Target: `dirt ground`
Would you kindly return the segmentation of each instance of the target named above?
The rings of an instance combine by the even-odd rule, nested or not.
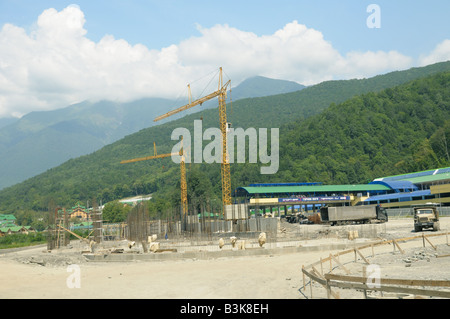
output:
[[[302,266],[313,263],[339,250],[321,250],[281,254],[270,254],[261,256],[227,257],[212,259],[194,259],[151,261],[109,262],[88,262],[76,247],[71,250],[46,252],[45,245],[16,251],[0,251],[0,299],[100,299],[244,299],[309,299],[309,292],[303,287]],[[402,255],[391,246],[385,251],[378,251],[370,261],[382,266],[382,274],[387,277],[450,280],[450,257],[437,258],[437,255],[450,254],[450,250],[446,243],[446,236],[440,236],[440,240],[436,239],[437,251],[428,246],[424,248],[421,241],[411,244],[402,244],[406,253]],[[305,228],[309,234],[322,232],[327,236],[304,240],[306,244],[313,245],[330,241],[330,232],[337,233],[342,226],[329,227],[320,225],[285,224],[288,234],[304,234]],[[412,219],[394,219],[386,223],[378,238],[392,239],[418,235],[412,232]],[[450,231],[450,217],[441,217],[441,232]],[[325,298],[319,286],[314,298]],[[342,238],[331,238],[333,242],[344,242],[349,240]],[[361,294],[345,296],[342,298],[361,298]],[[355,272],[362,268],[355,263]]]

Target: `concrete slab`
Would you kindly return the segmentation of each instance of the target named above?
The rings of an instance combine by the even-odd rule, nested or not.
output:
[[[264,256],[277,255],[304,252],[330,250],[347,249],[361,245],[361,242],[352,241],[354,242],[347,241],[345,242],[337,243],[315,244],[306,244],[294,246],[270,248],[247,248],[244,250],[234,250],[232,249],[216,251],[196,251],[174,252],[148,253],[123,253],[115,254],[111,253],[107,254],[86,254],[82,255],[89,261],[94,262],[119,262],[142,261],[174,260],[189,259],[209,259],[252,256]]]

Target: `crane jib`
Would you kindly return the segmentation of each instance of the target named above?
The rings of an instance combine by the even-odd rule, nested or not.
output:
[[[163,119],[171,116],[175,114],[183,111],[200,104],[200,105],[207,101],[220,95],[225,93],[226,91],[226,87],[229,85],[230,81],[228,81],[225,85],[225,86],[218,90],[192,102],[185,105],[174,110],[167,112],[167,113],[157,117],[153,121],[156,122]]]

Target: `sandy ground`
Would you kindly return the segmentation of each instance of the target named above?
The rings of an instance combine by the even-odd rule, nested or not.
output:
[[[42,258],[51,254],[44,253],[46,247],[42,246],[13,252],[0,252],[0,299],[36,299],[75,299],[79,298],[136,299],[144,298],[149,299],[161,298],[170,299],[306,299],[305,293],[301,288],[303,284],[301,267],[312,263],[337,251],[318,251],[248,257],[231,257],[206,260],[194,259],[167,261],[101,262],[88,262],[76,251],[65,253],[52,252],[53,263],[41,264]],[[390,220],[386,225],[386,233],[382,235],[387,238],[397,238],[418,235],[412,231],[412,220]],[[429,254],[427,258],[433,260],[425,262],[426,273],[438,269],[435,273],[438,278],[450,280],[450,257],[438,258]],[[400,256],[387,252],[388,256],[393,255],[397,259],[383,259],[384,253],[377,257],[376,262],[393,266],[394,274],[401,274],[405,269],[405,256]],[[441,230],[450,230],[450,217],[441,217]],[[413,276],[421,276],[418,260],[408,270],[419,269]],[[317,225],[290,225],[290,229],[297,227],[316,227]],[[75,274],[79,274],[79,281],[73,281]],[[411,249],[418,250],[420,246]],[[70,264],[76,264],[74,269]],[[309,240],[310,244],[316,240]]]
[[[67,281],[72,272],[68,272],[68,266],[42,266],[36,263],[24,264],[12,258],[2,257],[0,261],[1,275],[0,298],[146,298],[192,299],[201,298],[233,298],[261,298],[274,299],[298,298],[301,278],[300,271],[302,265],[317,260],[324,252],[250,257],[224,258],[209,260],[150,261],[100,263],[82,262],[78,264],[80,268],[80,288],[68,288]],[[37,256],[43,248],[41,248],[35,251]],[[15,258],[26,253],[16,253]]]

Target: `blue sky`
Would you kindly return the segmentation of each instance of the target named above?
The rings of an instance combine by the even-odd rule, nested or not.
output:
[[[450,36],[450,20],[448,16],[450,9],[450,0],[415,1],[397,0],[393,1],[329,0],[304,1],[294,0],[280,0],[274,1],[260,0],[228,1],[170,0],[93,0],[86,1],[44,0],[0,0],[0,25],[11,23],[29,29],[44,10],[51,7],[61,10],[71,4],[78,4],[85,14],[86,20],[87,37],[95,41],[100,40],[105,34],[111,34],[117,38],[122,38],[133,44],[141,43],[149,47],[158,49],[177,43],[189,37],[198,35],[197,24],[207,28],[217,24],[227,24],[241,30],[254,32],[258,35],[270,34],[293,20],[322,32],[326,40],[331,42],[341,53],[351,50],[397,50],[416,56],[427,50],[431,50],[438,42]],[[366,12],[367,6],[372,3],[380,5],[382,26],[378,29],[369,29],[366,25],[366,20],[370,14]]]
[[[223,65],[237,83],[247,77],[259,75],[290,80],[309,85],[325,80],[367,77],[386,72],[450,59],[450,0],[414,1],[397,0],[393,1],[331,0],[306,1],[292,0],[267,1],[263,0],[217,1],[195,0],[188,1],[110,0],[78,1],[52,0],[0,0],[0,47],[0,51],[8,48],[7,52],[0,53],[0,84],[9,89],[0,100],[0,117],[20,116],[32,109],[53,109],[83,100],[106,98],[96,93],[103,90],[106,95],[118,100],[129,100],[147,95],[171,97],[174,93],[163,86],[156,88],[153,84],[155,80],[180,87],[194,76]],[[381,28],[368,28],[366,21],[370,15],[366,8],[371,4],[376,4],[380,7]],[[95,79],[95,90],[84,89],[82,83],[88,83],[88,77],[80,80],[80,74],[92,72],[90,79]],[[77,22],[75,31],[61,25],[73,18]],[[143,70],[147,67],[147,75],[128,74],[127,70]],[[66,10],[70,4],[77,4],[77,10]],[[121,81],[115,80],[118,75],[131,78]],[[76,57],[73,48],[79,46],[81,50]],[[126,83],[133,83],[133,90],[125,87]],[[127,93],[116,94],[122,86]],[[31,50],[35,50],[35,56],[26,55]],[[46,61],[49,55],[54,57],[52,61]]]

